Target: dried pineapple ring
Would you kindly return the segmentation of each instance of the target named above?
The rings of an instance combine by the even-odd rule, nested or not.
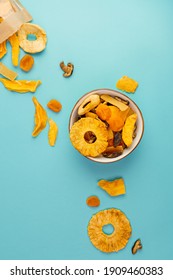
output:
[[[106,126],[102,121],[89,117],[85,117],[87,118],[82,118],[73,124],[73,125],[70,131],[70,139],[72,143],[72,144],[82,155],[87,156],[95,157],[101,154],[106,149],[108,144],[107,140],[108,134],[106,127]],[[92,132],[95,136],[95,141],[91,143],[87,142],[85,139],[87,132]]]
[[[124,213],[119,210],[114,208],[110,208],[110,209],[103,210],[93,215],[88,225],[88,234],[91,241],[94,246],[101,251],[108,253],[115,252],[117,252],[125,247],[131,235],[132,230],[131,227],[129,220],[127,218]],[[114,228],[114,229],[113,233],[108,235],[104,233],[102,229],[103,227],[104,226],[109,224],[111,224]]]
[[[26,52],[31,53],[36,53],[40,52],[44,50],[46,46],[47,40],[46,32],[39,26],[35,24],[28,23],[24,23],[19,30],[18,33],[20,47]],[[28,34],[32,34],[36,36],[36,40],[34,40],[32,41],[27,39]]]
[[[99,106],[100,100],[100,99],[99,95],[95,95],[97,94],[93,95],[92,95],[88,97],[83,101],[78,110],[78,115],[83,115],[85,114],[96,107],[98,104]]]

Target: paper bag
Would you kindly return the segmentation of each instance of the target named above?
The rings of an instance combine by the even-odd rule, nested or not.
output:
[[[0,43],[1,43],[7,39],[16,32],[17,32],[22,24],[31,20],[32,20],[32,17],[27,11],[21,4],[18,0],[0,0]]]

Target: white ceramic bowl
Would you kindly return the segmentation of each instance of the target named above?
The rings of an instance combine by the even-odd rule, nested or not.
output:
[[[133,101],[128,97],[126,95],[119,92],[115,90],[109,89],[97,89],[83,95],[77,102],[74,106],[71,113],[69,123],[69,132],[74,122],[78,121],[78,109],[79,107],[85,99],[91,95],[96,94],[100,95],[105,94],[109,95],[113,97],[117,96],[129,102],[129,105],[132,109],[137,115],[137,119],[136,126],[137,124],[136,132],[136,136],[133,141],[130,147],[126,148],[120,156],[113,158],[109,158],[101,156],[103,155],[96,157],[86,157],[89,159],[96,162],[105,163],[109,163],[118,161],[122,159],[131,153],[137,147],[141,140],[143,135],[144,129],[144,122],[142,114],[140,110],[134,101]]]

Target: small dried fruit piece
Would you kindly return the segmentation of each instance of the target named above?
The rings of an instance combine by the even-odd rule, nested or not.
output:
[[[122,76],[124,77],[120,78],[116,84],[116,87],[121,90],[129,93],[134,93],[136,89],[138,86],[138,82],[127,76]]]
[[[128,109],[128,106],[123,102],[119,101],[112,97],[113,96],[108,95],[104,94],[106,95],[101,95],[101,99],[102,99],[108,103],[109,103],[117,107],[122,111],[124,111]]]
[[[113,208],[109,208],[111,209],[102,210],[93,215],[89,222],[88,227],[88,235],[93,245],[98,249],[103,252],[109,253],[113,252],[117,252],[125,247],[131,235],[132,229],[129,221],[125,214],[121,211],[117,209]],[[110,224],[113,226],[114,230],[112,234],[105,234],[103,231],[103,226]]]
[[[47,115],[46,111],[41,105],[36,98],[37,97],[33,97],[32,99],[35,106],[35,125],[34,129],[32,133],[32,136],[35,137],[46,127],[47,121]]]
[[[31,92],[35,92],[37,88],[41,83],[41,81],[40,80],[34,81],[22,80],[18,80],[10,81],[6,79],[2,78],[0,78],[0,82],[4,83],[3,84],[8,90],[17,92],[22,93]]]
[[[14,66],[18,66],[19,62],[19,55],[20,51],[19,44],[19,39],[16,33],[14,34],[8,39],[11,45],[12,49],[12,62]]]
[[[18,32],[19,42],[20,46],[25,52],[32,53],[37,53],[42,51],[45,49],[47,41],[47,38],[45,30],[40,27],[39,25],[28,23],[24,23],[20,28]],[[29,40],[28,37],[31,33],[33,35],[37,38],[34,40]]]
[[[122,129],[124,125],[124,119],[122,118],[120,109],[116,108],[118,107],[113,106],[109,106],[109,107],[111,111],[111,115],[109,119],[107,119],[107,123],[109,124],[111,129],[115,132],[122,130]]]
[[[0,59],[2,59],[7,52],[6,41],[5,41],[1,43],[0,44]]]
[[[122,138],[127,147],[128,147],[132,144],[133,140],[133,135],[135,127],[135,126],[137,119],[137,114],[133,114],[131,115],[127,118],[124,126],[122,130]]]
[[[111,115],[111,111],[109,107],[109,106],[106,105],[101,103],[101,104],[98,105],[96,109],[96,113],[101,120],[107,120],[109,119]]]
[[[120,156],[123,152],[123,147],[124,146],[120,145],[115,147],[113,146],[108,146],[104,152],[101,154],[105,157],[110,158],[114,158]]]
[[[56,142],[58,131],[58,127],[56,123],[51,119],[49,119],[49,125],[50,127],[48,133],[48,138],[50,146],[54,146]]]
[[[106,126],[102,121],[89,117],[85,117],[87,118],[82,118],[73,124],[70,131],[70,139],[72,143],[72,144],[79,152],[85,156],[88,156],[95,157],[101,154],[106,148],[108,144],[107,140],[108,134],[106,127]],[[95,134],[95,141],[90,142],[85,140],[86,134],[87,132],[91,132],[94,136]]]
[[[125,186],[123,178],[118,178],[120,179],[116,179],[112,181],[104,180],[100,180],[98,183],[99,186],[104,190],[111,196],[117,196],[122,195],[126,193]]]
[[[95,108],[95,107],[99,105],[100,101],[100,99],[99,95],[94,94],[90,96],[85,99],[79,107],[78,111],[78,115],[83,115]]]
[[[2,63],[0,61],[0,74],[7,78],[8,79],[12,81],[14,81],[14,80],[18,75],[18,74],[7,67]]]
[[[138,250],[142,249],[142,247],[141,240],[139,239],[137,239],[134,244],[132,248],[132,254],[136,254]]]
[[[96,196],[91,196],[87,198],[86,203],[88,206],[93,207],[98,207],[100,204],[100,199]]]
[[[63,76],[66,77],[70,77],[72,74],[74,69],[74,65],[72,63],[68,63],[67,66],[65,65],[63,61],[60,63],[60,66],[61,68],[64,72]]]
[[[57,100],[53,99],[51,100],[47,103],[47,107],[52,110],[52,111],[57,112],[61,111],[62,107],[61,103]]]
[[[31,70],[34,64],[34,58],[30,55],[26,54],[28,55],[24,55],[22,59],[20,61],[20,67],[23,71],[27,72]]]

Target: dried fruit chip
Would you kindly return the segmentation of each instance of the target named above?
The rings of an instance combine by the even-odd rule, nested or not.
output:
[[[93,207],[98,207],[100,204],[100,199],[96,196],[91,196],[87,198],[86,203],[88,206]]]
[[[124,120],[121,114],[120,108],[119,110],[117,107],[113,106],[109,106],[109,107],[111,111],[111,116],[107,121],[108,125],[109,124],[111,129],[115,132],[122,130],[122,129],[124,125]]]
[[[2,78],[0,78],[0,82],[4,83],[3,84],[8,90],[17,92],[22,93],[31,92],[35,92],[37,88],[41,83],[41,81],[39,80],[35,81],[21,80],[10,81],[6,79]]]
[[[97,106],[98,106],[100,102],[100,98],[99,95],[95,94],[94,94],[90,96],[85,99],[79,107],[78,111],[78,115],[83,115],[85,114],[96,107]]]
[[[17,37],[16,33],[14,34],[8,39],[11,45],[12,49],[12,62],[14,66],[18,66],[19,60],[19,52],[20,54],[19,42],[18,35]]]
[[[111,115],[111,111],[109,107],[109,106],[106,105],[101,103],[101,105],[100,103],[96,109],[96,113],[101,120],[107,120],[109,119]]]
[[[87,118],[82,118],[73,124],[70,131],[70,139],[73,145],[79,152],[85,156],[88,156],[95,157],[101,154],[106,148],[108,144],[107,140],[108,134],[106,127],[106,126],[102,121],[89,117],[85,117]],[[94,136],[95,136],[91,142],[85,139],[86,135],[89,131]]]
[[[37,97],[33,97],[32,99],[35,106],[35,125],[34,129],[32,133],[32,136],[35,137],[46,127],[47,121],[48,117],[47,119],[47,114],[45,110],[41,105],[36,98]]]
[[[51,100],[47,103],[47,107],[52,110],[52,111],[57,112],[61,111],[62,107],[61,103],[57,100],[53,99]]]
[[[0,74],[7,78],[8,79],[12,81],[14,81],[14,80],[18,75],[18,74],[7,67],[2,63],[0,61]]]
[[[112,181],[104,180],[100,180],[98,183],[99,186],[104,190],[111,196],[118,196],[126,193],[125,186],[123,178],[118,178],[120,179],[116,179]]]
[[[20,47],[26,52],[31,53],[37,53],[42,51],[45,49],[47,41],[46,31],[39,26],[35,24],[28,23],[24,23],[19,30],[18,33]],[[36,38],[36,40],[29,40],[28,37],[30,34],[34,35]]]
[[[7,52],[6,43],[6,41],[5,41],[1,43],[0,46],[0,59],[4,57],[4,56]]]
[[[132,144],[133,140],[133,135],[135,127],[135,124],[137,120],[137,114],[133,114],[131,115],[127,118],[124,126],[122,132],[122,138],[127,147],[128,147]]]
[[[134,244],[132,248],[132,254],[136,254],[138,250],[142,249],[142,247],[141,240],[139,239],[137,239]]]
[[[104,94],[106,95],[101,95],[101,99],[102,99],[108,103],[109,103],[117,107],[122,111],[124,111],[128,109],[128,106],[124,103],[120,101],[116,100],[116,99],[109,95]]]
[[[22,59],[20,61],[20,67],[23,71],[27,72],[31,70],[34,64],[34,58],[30,55],[26,54],[28,55],[24,55]]]
[[[119,210],[114,208],[110,208],[110,209],[103,210],[93,215],[88,225],[88,235],[93,245],[98,249],[103,252],[109,253],[113,252],[117,252],[125,247],[131,235],[132,230],[131,227],[130,223],[126,216],[123,212]],[[103,226],[108,225],[108,223],[112,225],[114,229],[113,233],[108,235],[103,232]]]
[[[129,93],[133,93],[135,92],[137,87],[138,87],[138,82],[136,82],[136,81],[132,79],[127,76],[123,76],[121,79],[120,78],[116,84],[116,87],[121,90]]]
[[[51,119],[49,119],[49,123],[50,127],[48,133],[48,138],[50,146],[54,146],[56,142],[58,131],[58,127],[56,123]]]

